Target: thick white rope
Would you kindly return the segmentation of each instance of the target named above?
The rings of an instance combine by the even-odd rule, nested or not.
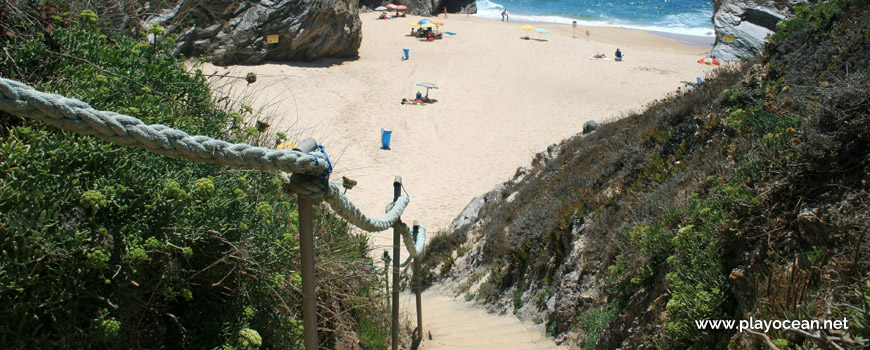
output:
[[[276,150],[244,144],[235,144],[205,136],[192,136],[182,131],[162,125],[148,125],[136,118],[112,112],[98,111],[81,101],[54,94],[38,91],[27,85],[16,81],[0,78],[0,110],[11,114],[42,121],[65,130],[94,136],[123,146],[144,148],[154,153],[197,161],[265,171],[282,171],[320,176],[328,168],[324,156],[319,153],[305,153],[289,150]]]
[[[324,199],[337,214],[352,224],[366,231],[373,232],[382,231],[395,226],[401,232],[409,251],[414,257],[422,248],[420,241],[414,244],[407,227],[399,219],[409,202],[409,196],[405,195],[398,198],[381,218],[373,218],[364,214],[340,192],[337,186],[323,177],[329,167],[326,156],[319,152],[306,153],[290,150],[276,150],[244,144],[234,144],[204,136],[192,136],[182,131],[161,125],[148,125],[136,118],[112,112],[98,111],[82,101],[39,91],[21,82],[0,78],[0,111],[32,119],[39,120],[68,131],[92,135],[104,140],[124,146],[144,148],[154,153],[197,161],[265,171],[279,171],[286,190],[317,202]]]

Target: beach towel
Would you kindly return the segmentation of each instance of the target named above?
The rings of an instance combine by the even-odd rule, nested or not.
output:
[[[590,57],[587,59],[594,60],[599,60],[610,61],[610,58],[602,58]]]
[[[444,32],[444,34],[452,35],[456,35],[456,33],[452,32]]]

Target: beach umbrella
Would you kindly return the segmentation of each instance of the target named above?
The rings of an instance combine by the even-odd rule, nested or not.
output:
[[[533,31],[536,32],[540,34],[548,34],[549,32],[549,31],[543,28],[537,28]],[[542,35],[539,35],[539,39],[540,37]]]
[[[426,96],[426,98],[428,98],[428,94],[430,89],[439,89],[436,84],[432,83],[424,82],[420,82],[422,83],[418,83],[415,85],[423,87],[427,89]]]
[[[696,61],[700,64],[713,65],[720,65],[720,62],[717,60],[713,58],[703,58]]]
[[[391,3],[384,6],[388,8],[390,9],[394,9],[398,6],[396,5]]]
[[[421,24],[421,28],[433,28],[437,25],[431,22],[428,22]]]
[[[375,8],[375,11],[386,11],[387,9],[387,8],[383,6],[378,6],[380,7]]]
[[[407,6],[405,5],[397,5],[395,8],[399,10],[402,10],[407,9]]]
[[[422,19],[417,23],[421,25],[428,22],[433,22],[430,19],[426,18]]]
[[[436,21],[431,23],[435,24],[438,27],[440,27],[444,25],[444,24],[445,23]]]
[[[416,22],[410,21],[412,22],[409,22],[405,23],[409,26],[416,26],[420,25]]]
[[[532,31],[536,28],[530,25],[524,25],[519,28],[523,30]],[[524,36],[526,37],[521,37],[521,39],[530,39],[528,35]]]

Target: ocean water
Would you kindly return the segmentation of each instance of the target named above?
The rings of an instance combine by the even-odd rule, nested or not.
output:
[[[576,20],[580,26],[612,26],[698,36],[713,36],[713,27],[711,21],[713,10],[712,2],[708,0],[493,0],[477,0],[478,17],[501,20],[501,12],[506,8],[512,21],[528,21],[570,24]]]

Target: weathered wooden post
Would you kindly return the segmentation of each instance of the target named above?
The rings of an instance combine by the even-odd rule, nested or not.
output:
[[[389,279],[390,271],[390,261],[389,252],[386,250],[384,250],[382,258],[384,262],[384,269],[385,281],[386,291],[385,295],[386,303],[387,310],[391,310],[391,302],[390,297],[391,299]]]
[[[420,275],[420,266],[421,252],[418,251],[413,263],[414,273],[414,288],[416,296],[417,326],[417,330],[418,340],[422,341],[423,337],[422,320],[422,300],[421,296],[422,288],[422,279]],[[413,227],[413,238],[416,244],[419,231],[419,223],[415,219]]]
[[[392,342],[391,340],[392,350],[398,350],[399,340],[398,342],[399,328],[399,298],[400,266],[400,231],[394,227],[393,232],[393,278],[392,301]],[[393,184],[394,190],[394,203],[401,195],[402,180],[400,176],[396,176]]]
[[[304,339],[305,349],[310,350],[318,350],[318,345],[316,303],[316,285],[313,234],[312,201],[297,195],[299,225],[302,277]],[[294,150],[305,153],[314,151],[317,146],[317,142],[313,139],[309,138],[301,142]]]

